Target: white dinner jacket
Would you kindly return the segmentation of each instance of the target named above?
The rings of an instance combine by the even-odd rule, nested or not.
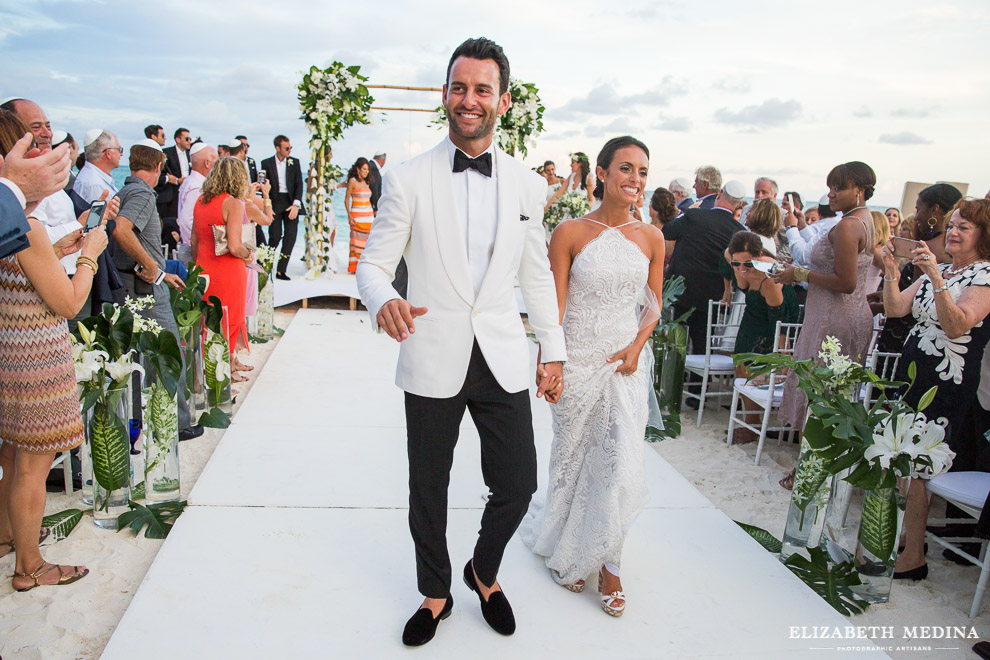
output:
[[[391,285],[400,256],[405,258],[408,270],[407,300],[415,307],[426,307],[428,312],[415,320],[415,333],[401,344],[395,383],[406,392],[430,398],[452,398],[462,389],[475,339],[500,386],[510,393],[526,390],[533,377],[529,360],[529,345],[514,294],[514,279],[518,276],[530,323],[541,346],[543,361],[566,360],[563,331],[559,323],[555,285],[549,266],[542,220],[547,185],[544,179],[496,147],[498,217],[496,236],[490,263],[477,295],[474,291],[463,229],[456,215],[452,172],[445,139],[435,148],[403,164],[390,168],[383,179],[383,196],[364,251],[356,270],[358,289],[374,323],[378,312],[387,301],[400,297]]]

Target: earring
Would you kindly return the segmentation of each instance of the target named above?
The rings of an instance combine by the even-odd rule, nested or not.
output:
[[[930,230],[933,230],[937,223],[936,214],[934,213],[933,212],[928,221],[928,226]]]
[[[856,205],[858,206],[861,204],[860,199],[860,195],[861,194],[857,193],[857,200]]]

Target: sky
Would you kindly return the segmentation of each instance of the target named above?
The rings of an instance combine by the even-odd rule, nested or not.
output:
[[[304,70],[336,61],[360,66],[369,83],[441,87],[450,53],[465,38],[484,35],[503,45],[515,77],[536,84],[545,107],[544,129],[524,160],[533,167],[550,158],[566,174],[569,153],[580,149],[594,158],[608,137],[632,133],[651,148],[649,187],[662,186],[709,163],[750,187],[763,174],[812,201],[827,192],[825,177],[834,165],[855,159],[871,164],[879,180],[872,204],[898,206],[906,180],[969,182],[969,194],[982,197],[990,187],[988,112],[990,101],[990,4],[984,1],[834,0],[828,3],[710,0],[704,3],[675,0],[446,2],[263,2],[240,0],[236,3],[172,0],[168,3],[62,0],[0,0],[0,98],[20,95],[43,105],[54,127],[79,135],[96,126],[116,132],[125,148],[142,137],[146,124],[162,124],[168,136],[180,125],[213,145],[245,133],[257,160],[273,154],[272,138],[281,132],[291,138],[295,156],[307,161],[309,132],[300,118],[295,89]],[[429,123],[430,113],[375,113],[373,125],[351,128],[335,146],[335,162],[346,169],[355,158],[385,151],[394,165],[434,146],[444,135]],[[430,108],[440,105],[440,93],[374,90],[377,105]]]

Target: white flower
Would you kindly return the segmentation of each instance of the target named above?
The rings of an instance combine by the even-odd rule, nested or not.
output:
[[[945,432],[945,427],[933,420],[926,423],[921,432],[916,444],[919,449],[918,455],[927,455],[932,463],[931,467],[925,466],[919,466],[914,475],[929,478],[937,476],[950,468],[956,455],[944,440]]]
[[[208,355],[211,361],[218,363],[223,361],[224,353],[224,348],[221,342],[215,342],[208,348]]]
[[[891,461],[897,456],[902,453],[907,445],[913,444],[910,439],[914,431],[915,415],[911,414],[907,414],[896,417],[889,417],[882,426],[878,425],[873,434],[873,443],[864,451],[864,460],[871,461],[878,459],[881,467],[885,469],[890,467]]]
[[[96,336],[94,331],[89,330],[81,321],[78,325],[78,328],[81,336],[86,345],[92,345],[95,340]]]
[[[120,358],[119,360],[107,362],[106,367],[111,378],[118,383],[124,383],[133,371],[138,371],[143,375],[145,372],[142,365],[132,362],[132,353],[128,353]]]
[[[105,351],[97,350],[85,350],[80,353],[79,358],[75,363],[75,371],[77,383],[91,380],[100,370],[109,356]]]

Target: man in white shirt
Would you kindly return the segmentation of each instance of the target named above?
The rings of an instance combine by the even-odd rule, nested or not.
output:
[[[270,195],[273,207],[274,218],[269,231],[269,245],[278,250],[281,256],[276,267],[276,279],[289,280],[286,270],[296,239],[298,228],[298,216],[304,191],[300,164],[298,160],[291,157],[292,146],[288,138],[282,134],[274,137],[275,155],[262,161],[261,165],[272,188]]]
[[[110,173],[119,166],[123,150],[116,135],[108,130],[100,130],[99,136],[89,144],[84,147],[86,162],[76,179],[73,189],[76,194],[86,202],[91,203],[99,198],[103,192],[109,190],[112,197],[118,190]]]
[[[841,219],[841,214],[826,215],[830,212],[828,205],[829,201],[827,195],[821,198],[819,205],[819,213],[824,215],[816,222],[810,225],[805,224],[803,214],[800,209],[793,209],[785,208],[784,224],[791,258],[796,265],[810,269],[810,250],[820,237],[827,234]]]
[[[174,134],[175,145],[163,149],[166,156],[166,162],[162,171],[165,175],[165,183],[160,180],[155,189],[158,195],[157,202],[160,217],[163,222],[163,226],[170,224],[168,221],[177,217],[178,193],[178,188],[190,172],[189,151],[191,144],[191,138],[187,128],[178,128]]]
[[[178,207],[178,223],[180,234],[180,241],[177,247],[178,259],[185,264],[196,260],[192,253],[190,241],[193,228],[194,212],[195,205],[201,194],[202,187],[211,168],[218,158],[218,153],[214,148],[202,142],[198,142],[191,147],[191,171],[179,188]]]

